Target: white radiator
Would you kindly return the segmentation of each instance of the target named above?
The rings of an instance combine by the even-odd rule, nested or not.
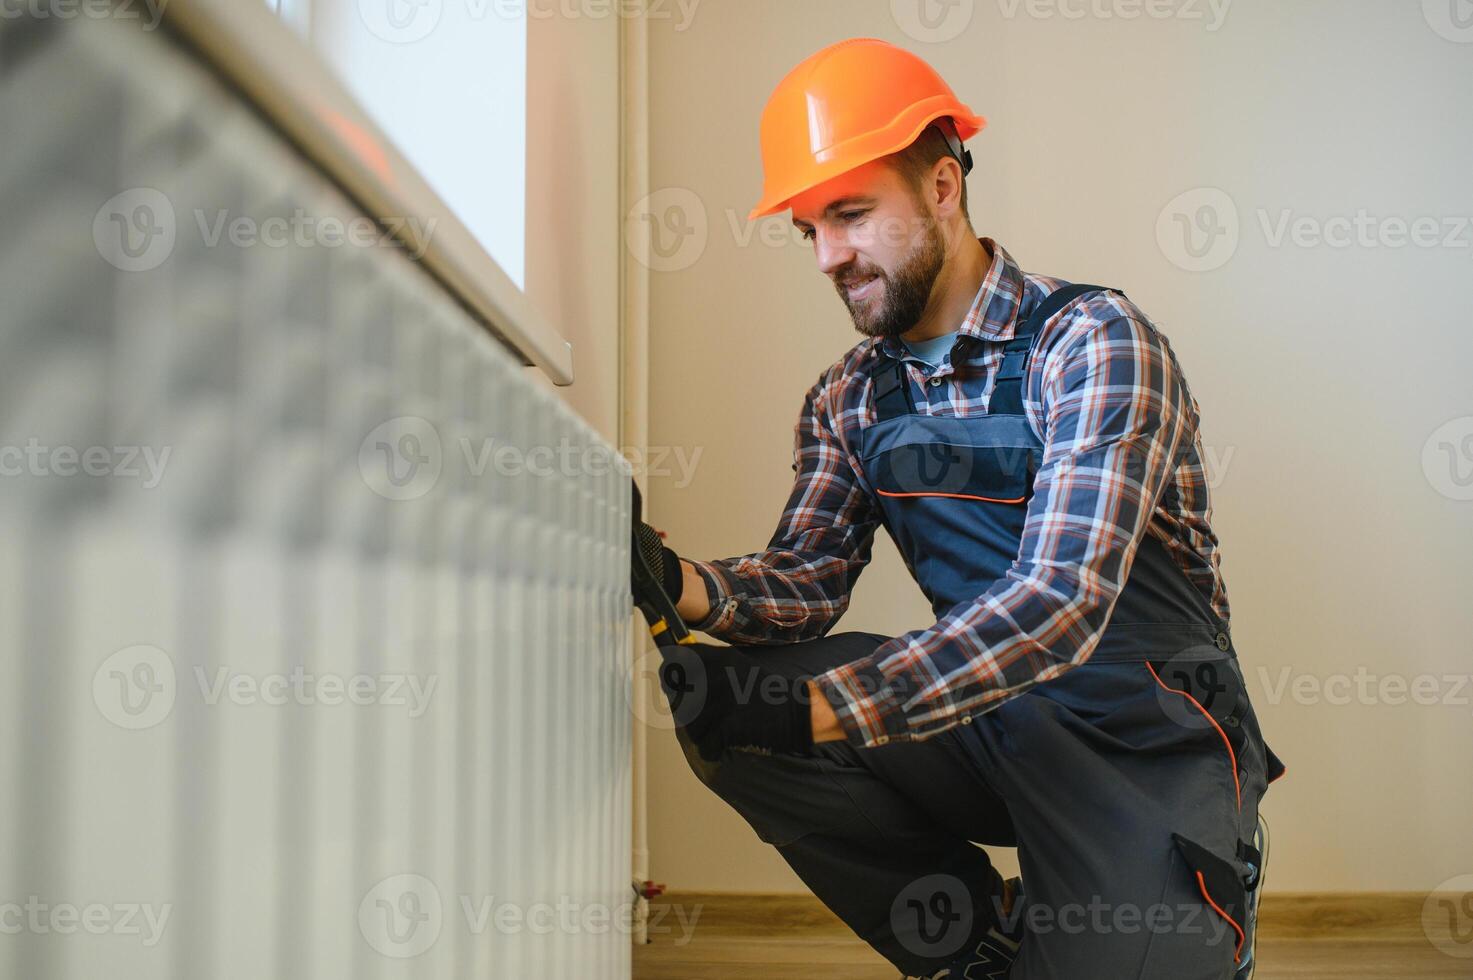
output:
[[[628,465],[464,312],[404,251],[375,242],[343,242],[361,213],[171,37],[108,18],[0,19],[0,542],[0,978],[495,978],[621,980],[629,975],[630,871]]]

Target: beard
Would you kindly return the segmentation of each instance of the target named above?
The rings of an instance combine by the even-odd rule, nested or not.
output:
[[[892,275],[879,268],[862,269],[855,267],[845,269],[835,276],[835,285],[850,314],[856,330],[867,337],[898,337],[919,322],[928,302],[935,282],[944,264],[945,252],[939,229],[934,220],[928,220],[922,230],[922,239],[911,251]],[[878,294],[857,302],[850,301],[846,285],[877,276],[881,290]]]

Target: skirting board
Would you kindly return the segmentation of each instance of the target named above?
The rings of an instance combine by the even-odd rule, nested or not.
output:
[[[1394,941],[1426,941],[1421,915],[1428,896],[1424,893],[1269,893],[1264,896],[1260,918],[1262,939],[1314,939],[1337,938]],[[802,933],[814,937],[826,933],[851,935],[843,923],[813,896],[797,894],[670,892],[651,902],[652,922],[661,918],[674,929],[696,917],[703,935],[766,933]]]

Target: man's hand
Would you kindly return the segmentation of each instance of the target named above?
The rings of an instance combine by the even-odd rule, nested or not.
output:
[[[743,748],[776,753],[807,752],[815,741],[808,678],[792,679],[763,667],[757,659],[733,648],[704,644],[663,648],[664,662],[660,670],[660,683],[671,705],[674,720],[695,743],[702,758],[709,762],[717,761],[725,750]]]
[[[810,680],[807,685],[810,700],[812,705],[811,720],[814,743],[844,740],[846,736],[833,708],[814,682]]]

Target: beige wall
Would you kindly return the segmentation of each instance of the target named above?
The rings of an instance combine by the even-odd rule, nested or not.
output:
[[[1333,703],[1276,691],[1283,671],[1303,685],[1358,670],[1407,678],[1473,671],[1473,613],[1465,596],[1473,574],[1473,510],[1440,445],[1461,445],[1463,467],[1473,468],[1473,432],[1473,336],[1469,329],[1473,231],[1461,227],[1461,247],[1306,247],[1269,240],[1281,216],[1457,219],[1471,216],[1473,45],[1443,38],[1429,25],[1438,5],[1341,0],[1238,0],[1216,31],[1200,20],[1036,17],[1007,0],[952,5],[971,20],[957,38],[935,45],[907,36],[891,15],[905,0],[706,0],[684,31],[678,18],[651,21],[651,179],[659,215],[676,203],[706,229],[652,276],[650,443],[703,452],[692,483],[652,478],[653,507],[680,552],[709,559],[760,550],[772,532],[789,486],[792,427],[806,386],[857,339],[831,286],[776,218],[777,246],[750,239],[745,216],[759,190],[756,132],[764,97],[793,63],[842,36],[882,36],[927,56],[992,125],[972,144],[979,166],[970,179],[974,225],[1007,246],[1027,269],[1124,287],[1171,337],[1204,413],[1204,439],[1217,460],[1216,518],[1242,658],[1268,737],[1291,769],[1264,804],[1275,831],[1274,889],[1426,889],[1473,869],[1470,689],[1441,682],[1437,694],[1455,704]],[[795,890],[802,886],[776,855],[693,779],[667,731],[650,737],[653,876],[680,889]],[[1210,271],[1184,272],[1180,236],[1158,244],[1157,219],[1180,192],[1218,187],[1241,218],[1236,255]],[[927,608],[884,535],[841,628],[897,633],[929,623]]]
[[[619,333],[621,263],[619,21],[609,16],[529,17],[527,151],[526,292],[534,306],[573,346],[575,384],[556,390],[609,442],[618,445],[620,356]],[[526,368],[528,375],[552,388],[540,369]],[[544,4],[537,9],[558,9]]]

